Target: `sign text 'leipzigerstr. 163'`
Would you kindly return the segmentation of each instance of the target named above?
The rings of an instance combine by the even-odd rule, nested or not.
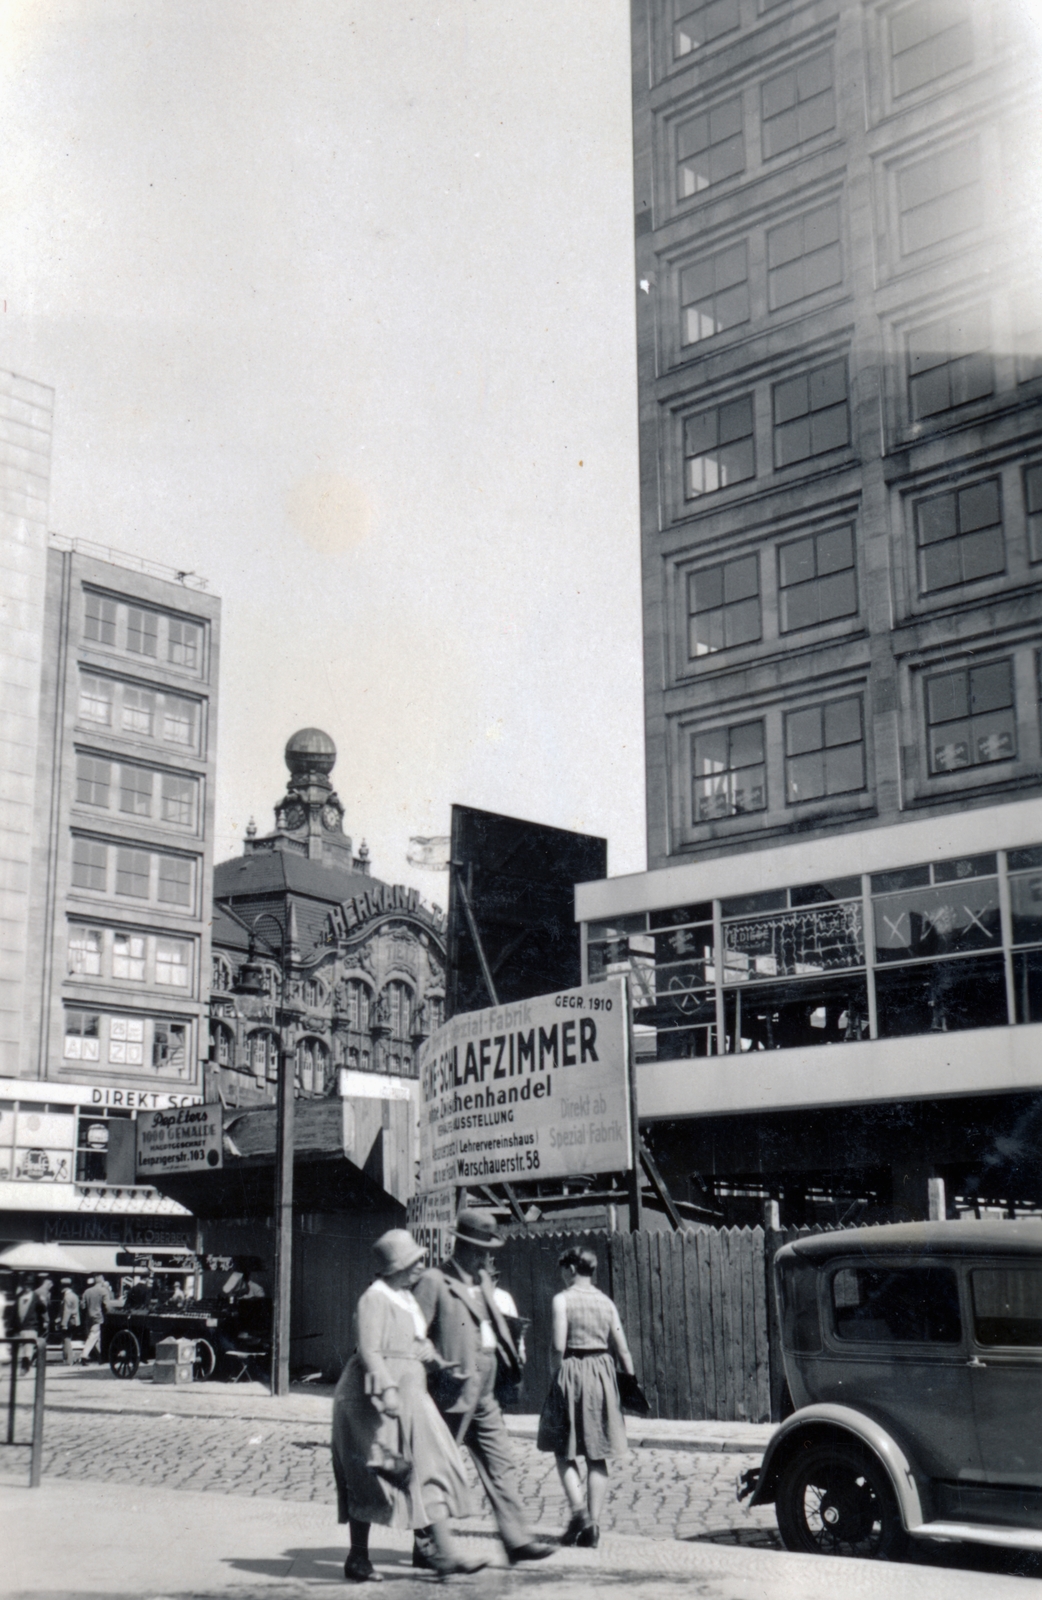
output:
[[[137,1138],[136,1167],[138,1179],[145,1180],[161,1174],[210,1170],[222,1167],[222,1108],[220,1104],[206,1104],[140,1113],[137,1118]]]
[[[456,1016],[430,1037],[420,1054],[420,1186],[423,1191],[471,1183],[495,1183],[625,1170],[632,1162],[627,1063],[627,1025],[622,980],[551,994]]]

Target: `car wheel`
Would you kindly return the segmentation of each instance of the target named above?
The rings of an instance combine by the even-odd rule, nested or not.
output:
[[[138,1371],[141,1360],[141,1352],[138,1340],[132,1332],[126,1330],[115,1334],[109,1349],[109,1365],[115,1377],[122,1379],[132,1379]]]
[[[193,1366],[193,1377],[195,1382],[204,1382],[213,1377],[216,1367],[216,1353],[212,1345],[205,1339],[198,1339],[196,1343],[196,1354]]]
[[[899,1559],[908,1545],[894,1494],[884,1469],[868,1452],[841,1441],[804,1447],[783,1469],[776,1493],[776,1514],[783,1544],[791,1552],[852,1556],[867,1559]]]

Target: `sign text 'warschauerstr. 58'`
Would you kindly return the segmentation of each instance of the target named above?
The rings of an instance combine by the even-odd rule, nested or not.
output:
[[[561,1177],[576,1174],[622,1171],[631,1164],[626,1018],[622,982],[618,980],[458,1015],[429,1038],[420,1055],[421,1188]]]

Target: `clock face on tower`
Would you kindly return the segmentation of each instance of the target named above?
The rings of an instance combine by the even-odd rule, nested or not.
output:
[[[340,814],[336,807],[330,804],[328,804],[323,807],[321,814],[322,823],[326,830],[331,831],[336,831],[340,823]]]
[[[283,812],[283,824],[286,829],[293,830],[300,828],[306,822],[304,808],[299,804],[291,804],[286,806]]]

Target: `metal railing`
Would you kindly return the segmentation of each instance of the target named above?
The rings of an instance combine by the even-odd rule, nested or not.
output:
[[[43,1337],[14,1336],[0,1339],[0,1343],[10,1348],[10,1364],[6,1442],[9,1447],[26,1447],[27,1441],[17,1439],[17,1395],[20,1365],[31,1353],[35,1353],[35,1382],[33,1402],[32,1437],[28,1444],[31,1452],[29,1486],[38,1487],[40,1483],[42,1460],[47,1350],[47,1340]]]

